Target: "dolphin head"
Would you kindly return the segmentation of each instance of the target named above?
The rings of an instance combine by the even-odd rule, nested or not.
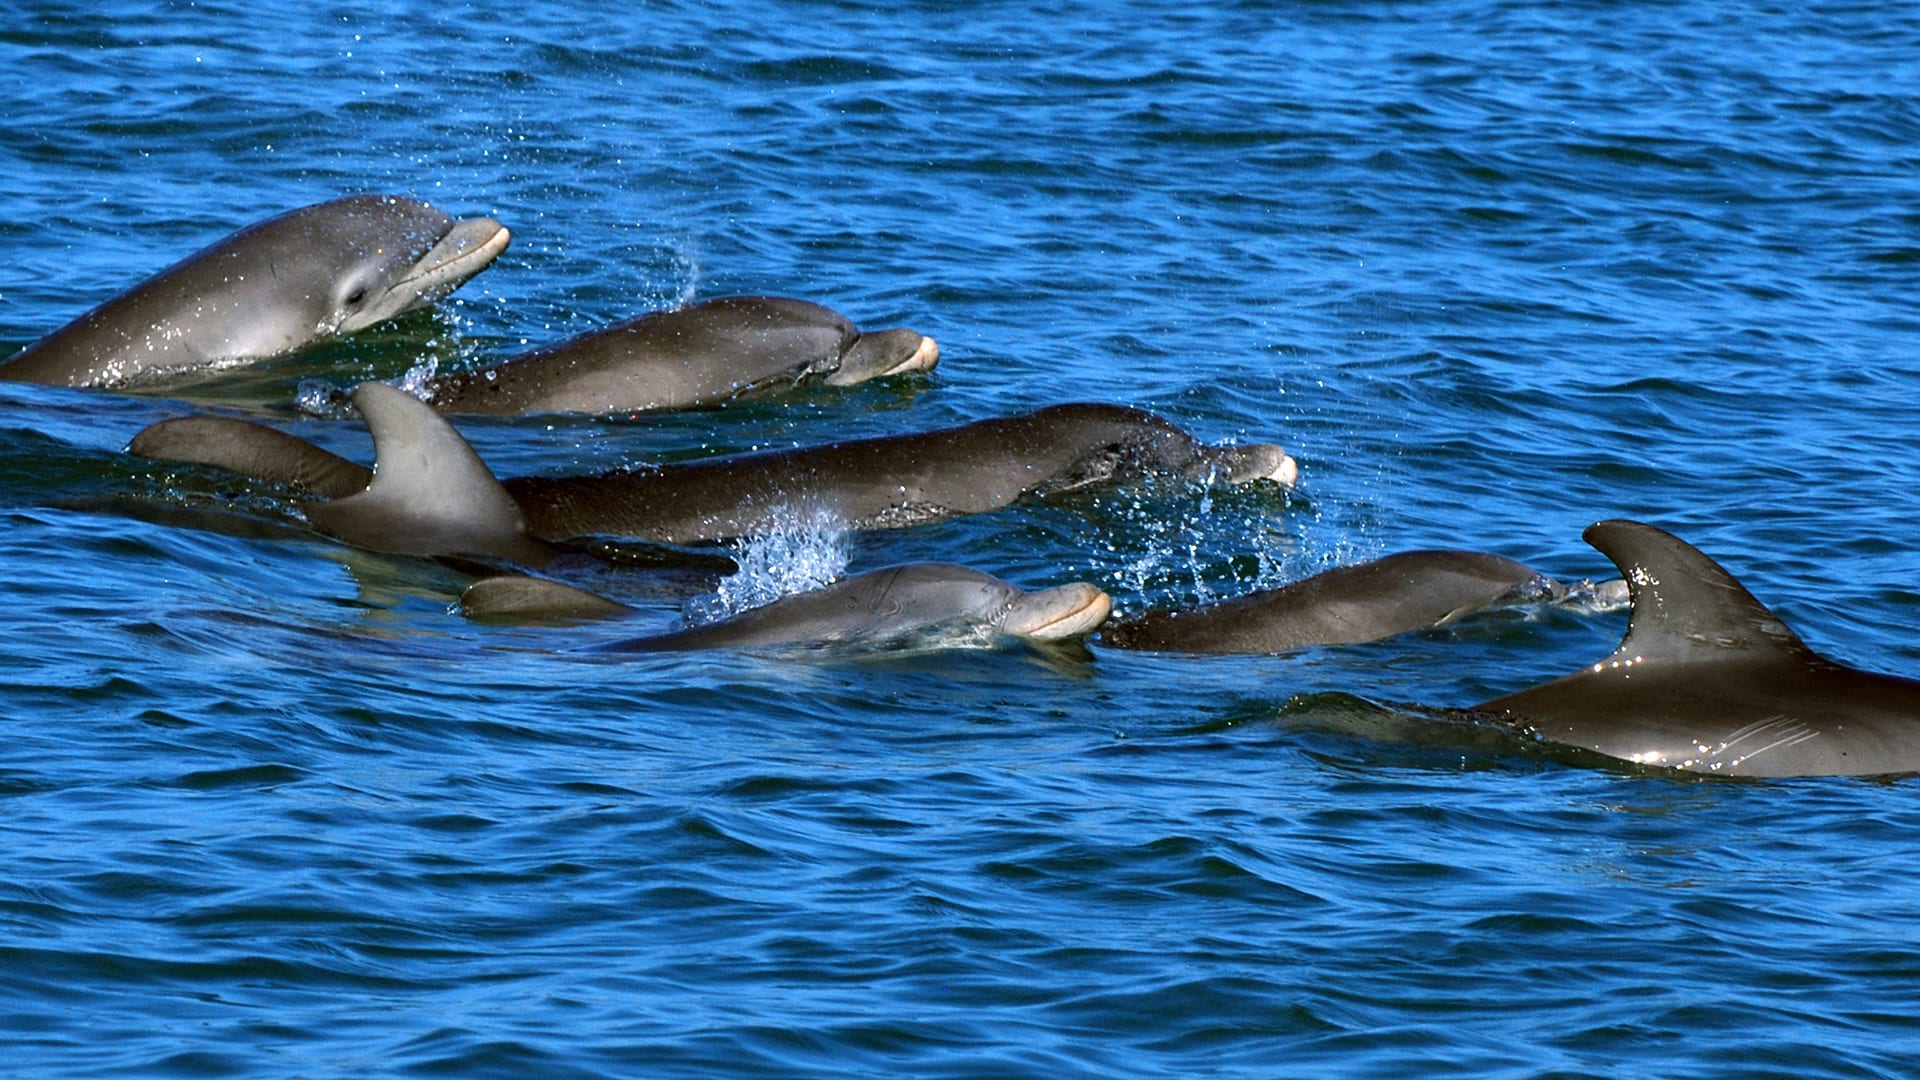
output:
[[[419,200],[395,196],[361,195],[321,204],[303,211],[309,257],[336,265],[318,327],[329,334],[355,333],[449,294],[488,266],[510,244],[510,232],[494,219],[483,217],[457,220]]]
[[[829,385],[842,386],[854,385],[875,378],[930,371],[938,364],[939,350],[934,340],[910,329],[898,328],[861,334],[842,356],[839,366],[824,379]]]

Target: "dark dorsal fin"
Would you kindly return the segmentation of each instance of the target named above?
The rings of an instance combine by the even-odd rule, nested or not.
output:
[[[1725,569],[1686,542],[1655,527],[1629,520],[1606,520],[1587,527],[1582,536],[1617,565],[1628,583],[1632,601],[1629,629],[1615,655],[1675,660],[1723,658],[1728,651],[1802,660],[1818,658],[1784,623],[1756,599]]]
[[[307,506],[308,518],[323,531],[362,547],[403,554],[497,556],[542,566],[553,553],[527,536],[522,511],[462,436],[444,418],[409,393],[383,383],[366,383],[354,390],[352,401],[367,423],[375,445],[376,464],[370,485],[357,495]]]

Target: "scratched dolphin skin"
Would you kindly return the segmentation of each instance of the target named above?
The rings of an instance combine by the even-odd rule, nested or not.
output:
[[[486,369],[436,376],[425,383],[427,401],[442,412],[517,415],[537,413],[626,413],[716,405],[741,396],[816,383],[845,387],[876,378],[932,370],[940,353],[933,340],[906,328],[861,333],[846,317],[815,303],[779,297],[743,296],[718,298],[666,311],[652,312],[514,356]]]
[[[509,245],[510,232],[491,218],[455,219],[420,200],[390,195],[356,195],[304,207],[249,226],[157,273],[24,348],[0,366],[0,379],[72,386],[115,386],[152,381],[181,373],[235,366],[366,329],[450,293],[490,264]]]
[[[1683,541],[1650,525],[1613,519],[1590,526],[1583,536],[1622,570],[1632,595],[1628,633],[1614,654],[1580,672],[1478,705],[1475,712],[1550,740],[1646,765],[1737,776],[1873,775],[1920,771],[1920,681],[1841,666],[1815,652],[1717,563]]]

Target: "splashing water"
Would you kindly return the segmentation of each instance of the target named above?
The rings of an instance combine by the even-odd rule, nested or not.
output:
[[[738,571],[721,581],[715,594],[688,600],[684,619],[689,626],[715,621],[761,606],[787,595],[821,588],[840,578],[849,562],[846,523],[828,512],[817,510],[809,513],[788,509],[776,515],[776,523],[769,532],[732,541]]]

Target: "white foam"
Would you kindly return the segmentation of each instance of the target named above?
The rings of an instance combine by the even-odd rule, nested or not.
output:
[[[775,523],[767,532],[735,540],[731,545],[739,570],[721,581],[715,594],[689,600],[684,613],[688,626],[719,620],[764,605],[787,595],[821,588],[839,579],[849,563],[848,530],[842,520],[824,511],[805,512],[783,509],[773,514]]]

